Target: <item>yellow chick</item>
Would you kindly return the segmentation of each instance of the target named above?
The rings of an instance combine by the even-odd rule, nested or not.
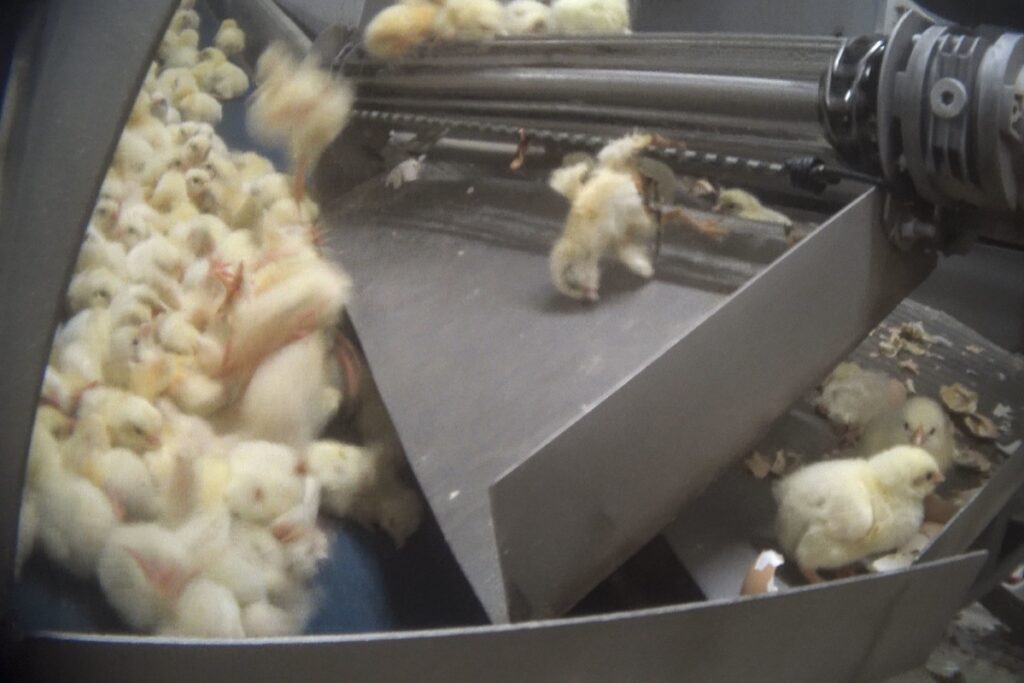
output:
[[[226,492],[226,501],[232,512],[244,520],[266,524],[296,506],[302,500],[304,492],[303,478],[297,472],[298,461],[294,451],[287,446],[261,441],[247,441],[238,445],[229,452],[231,475]]]
[[[200,23],[200,18],[197,12],[191,7],[187,7],[181,6],[174,14],[167,31],[176,34],[184,30],[198,30]]]
[[[120,209],[120,201],[107,197],[101,196],[96,205],[93,212],[89,227],[99,234],[109,238],[113,237],[118,221]]]
[[[196,64],[198,57],[199,36],[196,30],[191,28],[185,28],[178,32],[169,32],[165,34],[158,49],[158,55],[166,68],[190,68]]]
[[[70,310],[76,312],[88,308],[99,307],[104,308],[108,307],[116,292],[126,284],[123,278],[116,275],[106,268],[98,267],[80,272],[73,277],[69,285],[67,296]]]
[[[88,578],[95,572],[97,560],[108,537],[119,523],[117,512],[111,501],[100,489],[84,479],[69,473],[64,473],[46,482],[39,492],[38,540],[47,556],[77,577]]]
[[[403,483],[396,475],[392,474],[377,482],[372,495],[359,500],[355,510],[355,517],[364,524],[377,526],[390,536],[397,547],[401,548],[409,537],[417,530],[422,520],[423,512],[423,504],[417,492]]]
[[[199,577],[189,582],[177,600],[173,615],[169,621],[158,629],[159,634],[199,638],[241,638],[245,635],[241,619],[241,611],[237,601],[229,589],[211,580]]]
[[[871,420],[884,411],[898,409],[906,399],[906,387],[899,381],[881,372],[865,371],[854,365],[848,373],[833,373],[822,386],[821,394],[815,401],[815,408],[836,425],[856,432],[863,429]],[[884,448],[876,448],[872,453],[884,450]]]
[[[555,0],[551,6],[555,27],[555,32],[563,34],[601,34],[630,33],[631,23],[627,0]]]
[[[90,226],[86,232],[86,236],[81,246],[75,268],[76,273],[102,269],[107,271],[121,279],[127,278],[127,254],[123,244],[107,238],[104,234]]]
[[[139,454],[160,447],[163,422],[162,415],[148,400],[128,392],[112,388],[98,388],[83,395],[79,412],[81,421],[94,416],[99,419],[105,428],[110,445],[117,448],[127,448]]]
[[[70,434],[70,427],[61,439],[48,424],[58,417],[46,417],[51,411],[62,420],[70,422],[70,418],[49,406],[40,406],[37,412],[37,417],[33,429],[27,464],[26,485],[29,490],[38,491],[49,481],[63,474],[64,460],[62,441]]]
[[[467,40],[471,41],[491,39],[504,33],[504,7],[496,0],[445,0],[434,21],[434,34],[444,40]]]
[[[547,5],[537,0],[514,0],[505,6],[503,23],[505,31],[508,35],[540,35],[551,33],[554,26],[554,18],[551,8]]]
[[[194,68],[186,67],[177,67],[173,68],[166,68],[161,71],[155,82],[154,92],[162,94],[169,99],[171,104],[178,108],[179,105],[177,93],[190,93],[192,88],[198,88],[198,83],[195,76]],[[172,127],[172,135],[175,128]]]
[[[713,210],[718,213],[737,216],[748,220],[773,223],[788,227],[793,225],[791,219],[781,213],[763,206],[755,195],[737,188],[724,189],[719,193],[718,198]]]
[[[221,23],[214,37],[214,45],[224,53],[229,56],[234,56],[242,53],[245,48],[246,39],[245,34],[234,19],[225,19]]]
[[[171,145],[171,134],[164,122],[155,116],[153,112],[153,98],[145,91],[141,91],[137,97],[129,116],[126,126],[127,130],[142,137],[155,150],[165,150]]]
[[[365,29],[364,42],[367,52],[376,58],[386,60],[398,59],[406,54],[412,49],[430,40],[434,35],[434,23],[438,13],[438,5],[425,1],[396,4],[386,8],[376,15]]]
[[[231,160],[235,165],[238,172],[239,181],[244,182],[250,182],[267,175],[275,173],[274,166],[269,160],[254,152],[232,153]]]
[[[111,534],[98,560],[97,573],[100,585],[107,600],[123,620],[134,629],[141,631],[152,631],[172,614],[176,602],[184,587],[195,574],[195,570],[191,565],[186,546],[174,532],[154,524],[136,524],[118,528]]]
[[[123,510],[127,520],[153,519],[159,511],[159,495],[154,481],[144,461],[132,451],[122,448],[113,448],[92,453],[85,463],[83,475],[92,483],[100,488],[114,504],[116,510]]]
[[[246,635],[250,637],[278,637],[301,634],[306,617],[282,608],[264,600],[247,605],[242,612],[242,620]]]
[[[923,520],[923,501],[944,479],[935,460],[925,451],[917,447],[898,446],[864,460],[855,458],[820,462],[801,468],[777,483],[773,490],[779,505],[776,529],[781,548],[797,562],[804,576],[813,582],[822,580],[817,569],[835,569],[858,561],[870,555],[892,550],[906,543],[918,530]]]
[[[199,61],[193,69],[193,73],[200,88],[222,100],[231,99],[244,93],[249,87],[248,77],[244,70],[229,61],[224,52],[217,48],[207,48],[199,53]]]
[[[120,137],[114,156],[113,167],[122,177],[131,178],[142,176],[147,166],[154,155],[154,150],[152,146],[143,136],[130,130],[125,130]]]
[[[638,152],[651,144],[651,135],[635,134],[609,144],[599,154],[597,166],[578,190],[568,190],[574,194],[563,234],[553,247],[550,258],[550,268],[553,281],[560,292],[572,298],[597,301],[600,276],[599,261],[606,254],[614,254],[628,269],[646,279],[653,275],[653,266],[646,246],[656,235],[657,227],[647,211],[629,164]],[[577,164],[574,172],[581,173],[583,169]]]
[[[279,284],[256,296],[240,300],[234,308],[230,355],[225,360],[225,371],[249,373],[267,356],[290,342],[318,330],[330,330],[336,326],[344,306],[348,300],[351,284],[346,274],[338,268],[323,261],[304,268]]]
[[[268,76],[251,99],[247,112],[247,125],[250,132],[258,139],[268,144],[282,146],[288,150],[293,163],[295,185],[293,189],[294,198],[298,201],[304,196],[305,173],[316,163],[324,149],[339,135],[347,122],[354,100],[354,91],[348,83],[337,79],[329,72],[319,68],[310,60],[297,65],[286,57],[279,56],[277,50],[271,50],[269,63],[261,56],[262,70]]]
[[[197,85],[185,83],[178,87],[174,94],[174,99],[183,118],[187,120],[215,124],[221,121],[223,114],[222,106],[216,98],[200,90]]]
[[[943,472],[948,471],[953,463],[955,451],[954,429],[951,421],[939,403],[927,397],[914,396],[900,406],[878,414],[866,427],[859,449],[860,453],[870,453],[900,445],[913,445],[924,449],[931,454]]]
[[[323,509],[339,518],[346,518],[351,512],[359,499],[367,495],[375,482],[377,469],[377,455],[373,449],[329,440],[321,440],[311,444],[304,454],[307,472],[320,483]]]

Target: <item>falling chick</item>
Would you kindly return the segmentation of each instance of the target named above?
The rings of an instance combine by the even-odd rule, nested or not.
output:
[[[599,260],[607,254],[613,255],[634,273],[644,278],[650,278],[654,272],[647,246],[657,234],[657,226],[648,213],[636,179],[632,163],[638,153],[652,143],[652,135],[636,133],[610,143],[599,153],[596,167],[590,171],[585,161],[552,175],[552,188],[570,198],[571,207],[561,238],[555,243],[550,256],[550,269],[554,284],[564,294],[575,299],[597,301],[600,275]]]
[[[815,463],[796,471],[775,485],[774,494],[779,506],[776,526],[777,538],[786,554],[795,559],[803,575],[811,582],[823,581],[817,570],[844,567],[873,554],[887,552],[903,545],[917,532],[924,518],[924,500],[944,478],[935,460],[923,449],[911,446],[899,446],[877,454],[866,460],[854,458]]]

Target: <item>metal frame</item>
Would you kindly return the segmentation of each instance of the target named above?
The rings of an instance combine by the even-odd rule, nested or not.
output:
[[[172,0],[155,0],[142,6],[132,0],[112,0],[102,3],[84,3],[73,0],[51,0],[34,8],[34,15],[25,28],[15,54],[3,110],[3,168],[0,215],[0,314],[4,328],[0,348],[6,370],[0,374],[0,454],[0,592],[0,611],[6,613],[10,603],[17,524],[29,437],[40,385],[58,314],[91,208],[134,98],[176,3]]]

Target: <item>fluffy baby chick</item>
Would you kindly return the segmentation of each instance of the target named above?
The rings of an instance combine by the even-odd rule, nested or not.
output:
[[[313,442],[305,453],[306,472],[320,483],[323,509],[340,518],[346,518],[353,509],[358,499],[366,495],[375,482],[378,463],[378,458],[373,449],[329,440]]]
[[[352,87],[308,60],[297,65],[277,49],[272,49],[260,59],[259,71],[266,73],[266,77],[250,102],[247,112],[247,125],[253,135],[268,144],[286,147],[293,162],[295,183],[294,196],[297,201],[303,197],[306,172],[317,162],[321,153],[340,133],[347,122],[355,98]]]
[[[235,308],[231,345],[225,360],[225,372],[251,372],[266,356],[290,342],[318,330],[328,330],[336,326],[350,291],[350,280],[339,268],[325,262],[307,265],[282,282],[255,296],[239,301]]]
[[[400,58],[414,48],[431,39],[434,34],[434,22],[438,13],[438,5],[425,1],[419,2],[407,2],[389,6],[376,15],[366,28],[364,36],[364,43],[367,51],[376,58],[387,60]]]
[[[759,199],[751,193],[735,188],[730,189],[724,189],[719,193],[718,198],[713,210],[718,213],[737,216],[748,220],[779,224],[786,227],[793,226],[791,219],[781,213],[763,206]]]
[[[923,500],[944,479],[935,460],[923,449],[907,446],[899,446],[876,454],[867,460],[847,459],[819,462],[800,469],[777,483],[773,491],[779,506],[776,528],[779,541],[784,551],[796,560],[803,574],[811,581],[821,581],[817,570],[843,567],[873,554],[889,551],[906,543],[918,530],[923,520]]]
[[[858,433],[876,416],[885,411],[898,409],[906,399],[906,388],[901,382],[881,372],[865,371],[853,366],[850,372],[833,373],[822,386],[821,394],[816,401],[815,407],[833,423],[843,428]],[[879,448],[871,452],[878,452],[884,448]]]
[[[132,178],[142,175],[147,165],[154,155],[154,150],[151,144],[141,135],[126,129],[121,136],[114,154],[113,169],[124,178]]]
[[[231,591],[214,581],[204,578],[195,578],[185,587],[177,601],[171,621],[160,629],[160,634],[201,638],[242,638],[245,634],[241,619],[241,610]]]
[[[119,218],[120,206],[120,200],[106,197],[100,197],[94,209],[91,221],[89,227],[93,232],[108,238],[112,238]]]
[[[269,522],[294,507],[302,500],[304,492],[303,480],[297,471],[298,461],[294,451],[286,446],[269,442],[252,441],[239,444],[230,451],[231,478],[225,494],[229,508],[242,519],[263,523]]]
[[[446,0],[438,12],[434,22],[434,32],[440,38],[446,40],[485,40],[504,34],[504,7],[496,0]]]
[[[214,37],[214,45],[228,56],[234,56],[243,52],[245,48],[245,34],[234,19],[224,19]]]
[[[178,87],[174,94],[174,99],[183,118],[187,120],[216,124],[221,121],[223,114],[222,106],[216,98],[200,90],[197,85],[185,83]]]
[[[102,490],[114,504],[116,510],[124,510],[126,519],[133,520],[153,519],[159,511],[159,495],[154,481],[146,465],[138,455],[122,447],[94,452],[86,461],[83,476]]]
[[[514,0],[505,6],[504,10],[505,14],[503,24],[506,33],[510,35],[540,35],[552,32],[554,21],[553,13],[549,6],[537,0]]]
[[[121,527],[113,532],[104,546],[98,562],[97,573],[100,585],[107,600],[127,624],[140,631],[151,631],[172,615],[175,604],[184,587],[196,573],[191,564],[186,546],[174,532],[154,524],[138,524]]]
[[[169,32],[164,35],[158,50],[158,55],[163,62],[165,67],[171,68],[178,67],[191,67],[196,64],[198,56],[199,35],[194,28],[185,28],[178,32]]]
[[[942,471],[948,471],[953,462],[955,450],[954,431],[952,423],[939,403],[927,397],[916,396],[907,400],[901,407],[878,414],[866,427],[859,449],[860,453],[870,453],[900,445],[913,445],[924,449],[933,456]]]
[[[555,0],[551,8],[556,32],[564,34],[598,34],[629,33],[631,29],[628,0]]]
[[[105,308],[109,305],[117,291],[126,285],[125,280],[104,267],[86,270],[75,275],[70,282],[67,295],[69,308],[73,313],[88,308],[100,307]]]
[[[564,294],[573,298],[597,301],[600,276],[599,261],[605,254],[613,254],[628,268],[639,276],[648,278],[654,274],[646,244],[656,236],[657,227],[649,215],[629,165],[635,154],[651,144],[651,135],[635,134],[609,144],[599,154],[598,165],[574,195],[563,234],[553,247],[550,259],[550,270],[555,286]],[[577,164],[574,172],[582,175],[583,167]]]
[[[83,478],[67,473],[62,474],[45,482],[39,492],[39,515],[38,538],[41,546],[48,557],[76,576],[83,578],[91,577],[96,568],[97,560],[109,535],[119,523],[118,514],[113,503],[103,491]]]
[[[277,637],[300,634],[305,620],[305,615],[295,613],[272,604],[268,601],[260,601],[246,606],[242,612],[242,621],[247,637]]]
[[[82,244],[76,264],[76,273],[100,269],[106,270],[117,277],[123,279],[128,276],[126,259],[127,253],[122,244],[108,238],[90,226],[87,230],[85,239]]]
[[[81,422],[93,417],[101,421],[105,429],[111,446],[118,448],[127,448],[139,454],[160,447],[163,419],[159,410],[144,398],[118,389],[100,388],[87,393],[82,399],[79,412]]]
[[[253,373],[238,406],[242,429],[253,437],[288,444],[301,449],[318,436],[333,415],[333,411],[324,410],[325,402],[321,399],[331,388],[328,364],[336,361],[330,356],[326,336],[323,332],[315,332],[278,350],[267,357]],[[290,396],[294,399],[285,404],[279,399],[282,386],[288,386]],[[337,409],[338,401],[333,401],[333,408]]]
[[[137,97],[129,116],[126,126],[127,130],[144,138],[154,150],[163,150],[169,147],[171,143],[171,134],[164,122],[153,114],[153,97],[148,93],[142,90]]]
[[[191,7],[181,6],[174,14],[167,31],[176,34],[187,29],[198,30],[200,23],[200,18],[197,12]]]
[[[193,73],[200,88],[222,100],[232,99],[244,93],[249,87],[248,77],[244,70],[229,61],[225,53],[217,48],[207,48],[199,53],[199,61],[193,69]]]

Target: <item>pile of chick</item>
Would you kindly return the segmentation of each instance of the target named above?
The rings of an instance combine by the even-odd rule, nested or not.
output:
[[[615,34],[630,33],[631,23],[628,0],[555,0],[549,3],[536,0],[513,0],[505,4],[495,0],[398,0],[395,4],[382,10],[365,29],[365,49],[373,56],[384,60],[401,58],[414,48],[430,41],[481,41],[503,36]]]
[[[813,583],[822,580],[820,570],[836,571],[841,575],[857,571],[859,563],[877,571],[908,566],[956,511],[955,505],[934,493],[954,464],[960,464],[953,422],[940,403],[924,395],[908,396],[907,386],[883,372],[864,370],[854,363],[840,363],[823,384],[815,408],[842,432],[849,447],[838,452],[838,457],[801,467],[776,483],[773,492],[779,505],[775,528],[780,546],[797,564],[803,576]]]
[[[198,49],[198,16],[188,0],[177,11],[131,112],[95,206],[67,295],[70,318],[56,332],[35,422],[19,528],[18,567],[35,548],[76,577],[97,580],[105,597],[125,622],[136,631],[199,637],[274,636],[301,633],[314,608],[312,580],[330,548],[330,537],[318,523],[318,512],[384,529],[400,546],[421,522],[422,502],[405,481],[399,442],[371,380],[363,375],[358,354],[337,329],[351,287],[346,273],[317,254],[316,205],[304,194],[304,171],[344,126],[353,100],[351,88],[309,62],[298,62],[282,47],[272,47],[260,58],[247,122],[255,138],[287,148],[295,167],[294,179],[277,171],[270,161],[254,153],[229,150],[212,126],[221,118],[221,101],[248,90],[248,74],[230,59],[243,51],[245,36],[234,21],[224,20],[211,48]],[[342,407],[361,446],[318,437]]]

